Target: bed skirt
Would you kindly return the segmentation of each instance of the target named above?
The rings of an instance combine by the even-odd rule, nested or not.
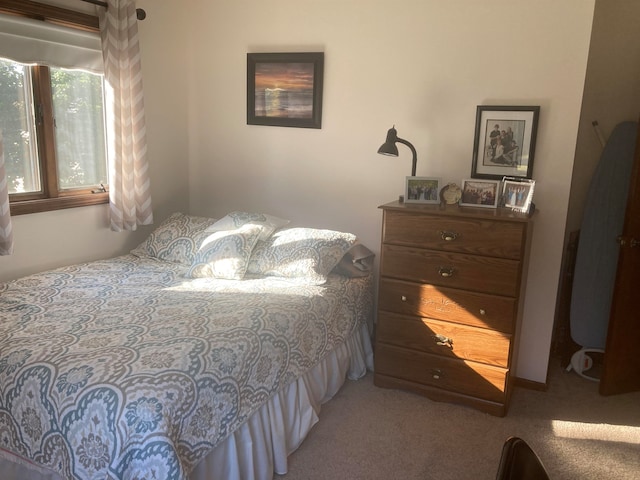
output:
[[[204,459],[191,474],[190,480],[212,480],[241,479],[267,480],[272,479],[274,473],[283,474],[287,473],[287,456],[298,448],[308,433],[318,420],[321,405],[329,400],[336,394],[347,378],[354,380],[362,377],[367,373],[367,369],[373,370],[373,354],[367,325],[363,324],[346,342],[334,350],[319,364],[273,397],[249,418],[247,422],[238,429]]]
[[[373,370],[373,353],[368,326],[363,323],[359,330],[355,331],[346,342],[335,349],[318,365],[279,392],[258,410],[239,428],[212,451],[189,476],[189,480],[271,480],[274,474],[283,474],[287,473],[287,457],[298,448],[308,433],[318,420],[321,405],[329,400],[336,394],[347,378],[355,380],[364,376],[368,370]],[[3,480],[61,480],[57,474],[39,469],[38,467],[15,458],[15,462],[0,458],[0,470]],[[5,451],[0,457],[9,457]]]

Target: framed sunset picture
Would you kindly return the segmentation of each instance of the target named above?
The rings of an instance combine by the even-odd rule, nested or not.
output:
[[[324,52],[307,52],[303,53],[247,53],[247,124],[311,128],[321,128]]]

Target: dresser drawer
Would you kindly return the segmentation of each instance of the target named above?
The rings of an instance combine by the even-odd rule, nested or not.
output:
[[[451,217],[412,212],[385,210],[384,215],[383,243],[387,243],[463,253],[484,255],[503,258],[520,259],[523,254],[522,248],[525,243],[526,224],[514,222],[495,221],[488,219],[484,219],[460,217]]]
[[[397,378],[412,382],[435,387],[491,401],[500,402],[504,401],[508,373],[507,369],[457,359],[453,359],[378,343],[375,359],[375,373]]]
[[[515,260],[452,253],[393,245],[383,244],[381,255],[381,275],[385,276],[441,286],[457,288],[480,292],[516,297],[519,290],[519,274],[520,262]]]
[[[513,333],[517,306],[514,298],[472,292],[443,287],[391,279],[384,277],[380,279],[378,301],[378,306],[380,310],[415,316],[425,317],[490,329],[494,329],[506,333]]]
[[[511,336],[506,334],[483,328],[472,327],[453,323],[380,311],[377,324],[376,333],[377,341],[384,343],[448,357],[475,361],[481,363],[503,367],[508,367]]]

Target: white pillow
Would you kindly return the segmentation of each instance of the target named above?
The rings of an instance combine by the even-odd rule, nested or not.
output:
[[[216,222],[207,229],[208,232],[212,232],[230,230],[234,230],[244,225],[249,224],[258,225],[264,227],[261,233],[260,240],[266,240],[278,229],[287,225],[290,221],[285,219],[266,214],[235,211],[228,214]]]
[[[206,229],[217,221],[211,218],[193,216],[178,212],[173,214],[164,221],[137,247],[130,252],[135,255],[153,257],[165,261],[188,265],[192,263],[203,239],[207,236]]]
[[[251,254],[263,231],[264,227],[259,225],[248,224],[234,230],[228,230],[210,233],[203,241],[187,274],[188,277],[195,278],[211,277],[225,279],[241,280],[245,275]]]
[[[348,250],[356,243],[356,236],[349,233],[308,228],[290,228],[279,230],[265,241],[258,242],[251,257],[247,271],[249,273],[268,276],[278,276],[297,280],[307,284],[319,285],[326,282],[327,276],[340,261]]]

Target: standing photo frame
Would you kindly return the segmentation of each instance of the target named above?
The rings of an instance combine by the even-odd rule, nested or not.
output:
[[[277,126],[311,128],[321,129],[323,84],[324,52],[306,52],[302,53],[247,53],[247,124]]]
[[[534,180],[511,177],[505,177],[502,182],[502,202],[505,208],[510,208],[515,211],[526,213],[530,210],[532,203],[535,184]]]
[[[462,179],[462,194],[460,202],[461,206],[479,207],[488,208],[497,208],[498,202],[500,195],[500,182],[495,180],[477,179]]]
[[[499,180],[506,176],[528,178],[532,177],[538,119],[540,106],[477,106],[471,177]]]
[[[405,196],[405,203],[412,203],[435,204],[440,203],[441,178],[429,177],[408,176],[406,177]]]

